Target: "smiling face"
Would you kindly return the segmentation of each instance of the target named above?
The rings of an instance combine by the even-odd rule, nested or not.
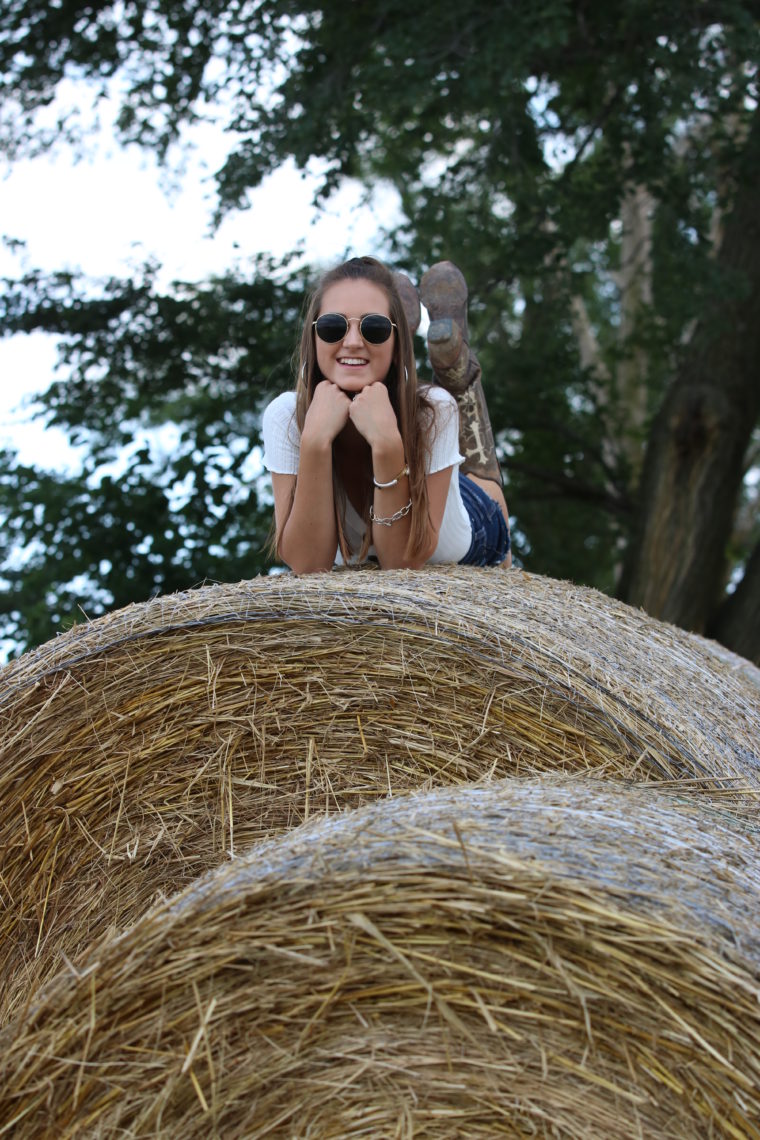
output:
[[[315,335],[317,363],[322,376],[348,393],[354,393],[375,382],[385,380],[391,367],[396,340],[396,329],[392,331],[390,338],[381,345],[367,343],[360,334],[358,320],[350,320],[345,337],[333,345],[325,342]],[[370,312],[390,316],[389,299],[381,287],[365,279],[346,279],[329,286],[324,292],[318,314],[339,313],[348,318],[361,318]]]

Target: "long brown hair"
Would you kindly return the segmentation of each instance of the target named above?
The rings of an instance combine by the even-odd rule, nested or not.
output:
[[[423,549],[427,538],[429,519],[425,461],[433,415],[432,407],[419,390],[412,337],[400,297],[389,269],[377,259],[365,256],[352,258],[326,273],[306,300],[303,328],[297,362],[297,396],[296,415],[299,432],[303,430],[305,419],[317,384],[324,378],[318,366],[313,323],[319,314],[324,294],[329,287],[343,280],[366,280],[382,289],[388,300],[391,320],[396,324],[396,336],[391,366],[385,381],[398,424],[409,472],[410,496],[412,501],[410,533],[406,551],[407,557],[413,557]],[[345,535],[346,495],[336,476],[333,462],[333,491],[339,544],[343,558],[347,563],[352,553]],[[371,542],[371,526],[369,514],[373,491],[370,466],[368,468],[362,513],[366,531],[358,559],[363,562]]]

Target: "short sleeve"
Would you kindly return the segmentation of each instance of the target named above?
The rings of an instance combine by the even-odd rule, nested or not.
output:
[[[427,464],[427,474],[431,474],[450,466],[457,466],[465,460],[459,449],[459,416],[457,404],[453,396],[440,386],[432,385],[424,389],[424,394],[434,409],[434,422],[429,445]]]
[[[269,471],[279,474],[297,474],[299,465],[300,451],[300,438],[296,418],[296,392],[288,391],[275,398],[265,409],[262,421],[262,434],[264,446],[264,464]]]

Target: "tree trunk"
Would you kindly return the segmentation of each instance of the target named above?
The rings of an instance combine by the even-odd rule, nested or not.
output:
[[[760,411],[760,115],[757,111],[746,146],[733,208],[727,222],[717,264],[725,286],[721,297],[700,319],[678,372],[652,427],[642,475],[638,526],[629,554],[620,595],[654,616],[703,633],[721,594],[726,549],[743,479],[744,456]]]
[[[630,472],[631,485],[635,486],[641,472],[643,444],[647,414],[647,377],[649,368],[648,355],[641,345],[633,345],[642,312],[650,312],[653,298],[652,235],[655,202],[648,190],[640,185],[629,185],[621,205],[622,236],[620,269],[612,275],[620,293],[620,322],[618,340],[621,353],[615,376],[615,386],[620,419],[619,447]]]
[[[755,548],[748,562],[742,579],[737,588],[723,603],[707,630],[708,634],[735,652],[760,665],[760,543]]]

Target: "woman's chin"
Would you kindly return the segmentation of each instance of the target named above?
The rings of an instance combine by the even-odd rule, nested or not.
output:
[[[333,383],[344,391],[349,395],[354,395],[374,382],[374,378],[368,375],[364,369],[359,370],[354,374],[346,374],[345,371],[331,378]]]

